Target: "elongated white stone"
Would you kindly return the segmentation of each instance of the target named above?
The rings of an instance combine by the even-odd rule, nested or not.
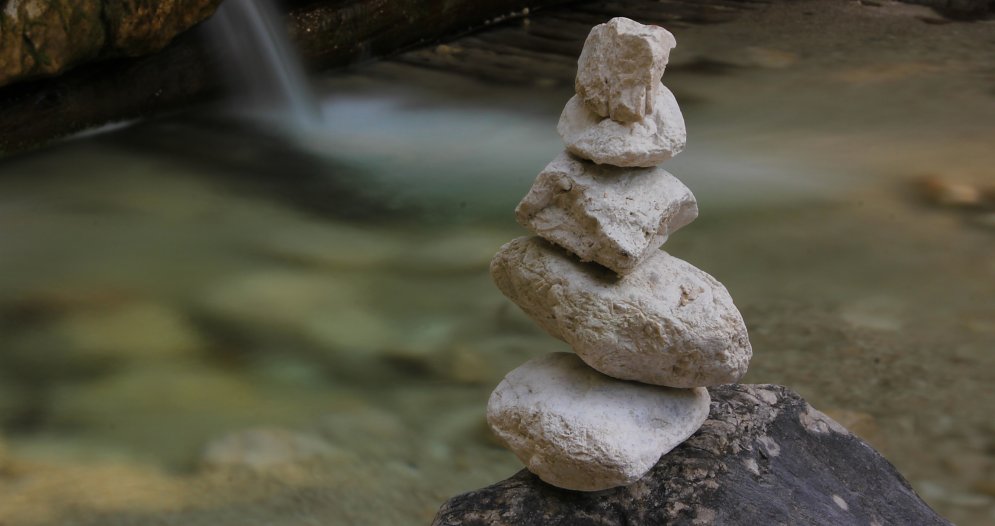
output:
[[[567,489],[586,491],[602,490],[635,482],[650,470],[662,456],[691,436],[708,417],[710,399],[706,388],[676,389],[616,380],[594,371],[571,353],[553,353],[530,361],[509,373],[491,395],[487,410],[487,422],[497,435],[532,472],[548,483]]]
[[[661,168],[620,168],[595,164],[581,160],[563,152],[540,173],[531,190],[516,208],[517,221],[538,235],[570,251],[585,261],[594,261],[622,275],[629,273],[664,244],[671,233],[693,221],[699,212],[692,192],[676,178]]]
[[[568,101],[561,115],[557,128],[569,152],[597,163],[623,167],[651,167],[668,160],[682,151],[686,144],[686,130],[684,120],[676,100],[671,92],[662,83],[658,83],[655,96],[654,111],[637,121],[625,123],[602,117],[590,109],[583,101],[580,95],[576,95]]]
[[[582,262],[564,250],[537,237],[517,238],[502,247],[491,263],[491,273],[499,289],[550,334],[567,342],[588,365],[612,377],[674,387],[709,386],[736,382],[745,374],[752,352],[744,321],[724,286],[706,273],[662,251],[655,253],[628,275],[620,277],[602,266]]]
[[[656,87],[662,76],[669,59],[670,51],[677,45],[674,36],[662,27],[640,24],[625,17],[617,17],[592,29],[587,38],[578,62],[578,71],[575,84],[577,93],[595,114],[621,122],[634,122],[653,112],[656,98]]]

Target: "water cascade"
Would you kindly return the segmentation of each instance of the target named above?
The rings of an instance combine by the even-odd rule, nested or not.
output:
[[[283,17],[269,0],[226,0],[206,26],[212,38],[223,51],[228,77],[241,101],[237,113],[275,120],[295,128],[312,127],[320,122],[320,106],[292,44],[283,25]]]

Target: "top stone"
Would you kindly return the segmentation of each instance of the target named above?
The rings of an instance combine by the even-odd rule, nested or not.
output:
[[[594,27],[587,38],[578,62],[578,70],[575,87],[577,93],[589,109],[600,116],[624,123],[638,121],[654,111],[656,89],[669,60],[669,52],[677,45],[674,36],[664,28],[640,24],[628,18],[618,17]]]

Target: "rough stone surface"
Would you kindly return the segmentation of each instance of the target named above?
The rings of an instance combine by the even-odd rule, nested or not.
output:
[[[638,121],[625,123],[602,117],[590,109],[583,101],[580,95],[576,95],[568,101],[561,115],[558,125],[558,131],[565,142],[568,151],[580,157],[597,163],[623,167],[651,167],[666,161],[682,151],[686,143],[686,129],[681,111],[672,93],[662,83],[658,83],[655,95],[654,111]]]
[[[483,489],[455,497],[444,504],[435,519],[434,526],[530,526],[600,526],[646,524],[691,525],[802,524],[816,526],[918,525],[925,526],[950,524],[928,507],[889,462],[866,444],[786,388],[773,385],[729,385],[711,389],[712,402],[709,418],[695,435],[661,459],[646,477],[628,486],[597,493],[572,492],[549,486],[525,470],[506,480]]]
[[[744,322],[725,287],[706,273],[660,250],[629,275],[619,278],[610,271],[597,265],[583,263],[565,251],[537,237],[515,239],[502,247],[492,262],[491,273],[499,289],[550,334],[567,342],[586,363],[605,374],[617,378],[673,387],[709,386],[737,382],[746,371],[752,352]]]
[[[649,471],[660,457],[691,436],[706,419],[709,408],[709,397],[706,388],[676,389],[616,380],[591,369],[572,353],[552,353],[529,361],[508,374],[491,395],[487,411],[488,422],[493,430],[530,470],[546,482],[562,488],[586,491],[598,491],[635,482]]]
[[[577,93],[591,110],[600,116],[623,122],[634,122],[653,112],[657,86],[669,60],[669,53],[676,45],[676,40],[670,32],[661,27],[640,24],[628,18],[616,17],[605,23],[594,27],[588,35],[578,62],[578,71],[575,85]]]
[[[21,79],[58,74],[80,63],[100,57],[131,56],[146,54],[163,48],[176,36],[212,14],[222,0],[174,0],[154,2],[138,0],[9,0],[0,4],[0,86]]]
[[[594,261],[613,270],[620,275],[628,274],[663,245],[671,233],[692,222],[698,215],[697,203],[691,191],[675,177],[660,168],[620,168],[595,164],[577,159],[564,152],[549,164],[538,177],[531,190],[517,207],[516,214],[518,222],[538,235],[570,251],[585,261]]]

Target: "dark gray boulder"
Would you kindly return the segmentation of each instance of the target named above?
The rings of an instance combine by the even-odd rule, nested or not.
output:
[[[442,506],[433,524],[439,526],[506,525],[510,526],[713,525],[824,525],[828,526],[945,525],[951,524],[926,505],[894,467],[875,450],[785,387],[773,385],[730,385],[711,388],[712,403],[708,420],[693,437],[665,456],[645,478],[629,486],[595,493],[573,492],[550,486],[525,470],[497,484],[452,498]]]

